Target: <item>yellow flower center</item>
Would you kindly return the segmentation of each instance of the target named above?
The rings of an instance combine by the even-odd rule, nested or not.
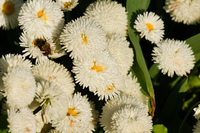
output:
[[[152,24],[150,23],[146,23],[147,28],[149,31],[150,32],[152,30],[154,30],[154,28]]]
[[[82,33],[81,36],[83,43],[87,43],[86,44],[88,43],[87,36],[86,38],[85,34]]]
[[[12,15],[15,9],[13,4],[10,2],[5,2],[2,7],[2,12],[8,15]]]
[[[96,62],[94,60],[94,66],[90,68],[93,70],[96,70],[96,72],[100,72],[103,71],[103,67],[101,66],[96,66]]]
[[[43,13],[43,10],[41,10],[37,12],[37,14],[38,18],[39,18],[43,17],[43,20],[46,21],[47,19],[46,15]]]
[[[25,129],[25,132],[31,132],[31,131],[27,126]]]
[[[114,84],[110,85],[104,90],[107,91],[113,90],[114,86],[115,88]]]
[[[72,2],[67,2],[63,5],[64,7],[65,8],[69,8],[67,7],[72,5]]]
[[[68,108],[67,116],[73,115],[71,116],[77,116],[80,112],[74,110],[74,108]]]

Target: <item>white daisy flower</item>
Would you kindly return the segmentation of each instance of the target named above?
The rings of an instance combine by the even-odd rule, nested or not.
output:
[[[74,86],[75,86],[73,82],[73,78],[71,76],[70,72],[62,65],[50,60],[43,60],[45,61],[40,61],[37,65],[33,66],[32,71],[33,74],[37,82],[38,81],[48,81],[53,83],[60,87],[64,93],[68,96],[72,95],[75,89]]]
[[[144,12],[143,15],[141,14],[138,15],[137,18],[134,23],[135,23],[134,27],[137,31],[141,33],[141,35],[140,33],[141,38],[145,36],[145,39],[151,41],[153,43],[157,43],[161,41],[164,35],[164,23],[159,16],[152,12]]]
[[[77,59],[81,59],[80,60],[87,57],[87,56],[94,55],[99,51],[104,51],[107,45],[106,40],[106,36],[104,31],[101,26],[100,26],[89,18],[84,17],[80,17],[74,21],[73,20],[67,24],[66,23],[65,28],[60,37],[61,44],[64,45],[64,49],[68,51],[66,52],[71,52],[70,55],[70,57]]]
[[[56,129],[57,130],[62,133],[71,132],[77,133],[80,132],[88,133],[92,133],[93,130],[94,132],[94,126],[92,123],[93,120],[92,115],[92,109],[90,106],[90,102],[89,104],[88,100],[86,96],[81,96],[81,94],[79,93],[75,93],[73,97],[68,97],[67,100],[67,104],[64,105],[67,107],[67,108],[64,119],[60,120],[62,121],[53,122],[53,125]]]
[[[99,23],[103,28],[108,36],[109,36],[114,33],[121,34],[122,36],[126,36],[127,34],[127,23],[128,25],[127,14],[126,9],[121,4],[116,2],[117,1],[105,0],[97,0],[97,1],[89,5],[86,10],[85,15],[85,16],[89,17]]]
[[[8,120],[7,118],[9,125],[8,124],[9,129],[9,132],[16,133],[36,133],[36,128],[35,119],[33,114],[28,108],[24,108],[16,111],[12,110],[14,109],[8,110]]]
[[[7,96],[7,102],[10,107],[18,108],[22,108],[27,106],[32,102],[34,97],[35,97],[36,84],[33,75],[29,69],[22,67],[16,67],[11,71],[4,75],[3,77],[5,92],[5,96]]]
[[[132,97],[134,97],[140,101],[142,101],[144,104],[148,106],[148,97],[144,95],[141,91],[141,87],[139,83],[138,82],[137,77],[133,76],[132,75],[131,71],[129,74],[124,76],[125,85],[123,91],[122,91],[123,93]]]
[[[200,118],[200,105],[199,103],[198,107],[197,107],[193,109],[195,112],[194,116],[197,120],[198,119]]]
[[[64,55],[65,55],[65,53],[62,49],[59,43],[59,41],[55,40],[54,42],[52,38],[49,38],[44,36],[40,38],[33,36],[35,35],[28,34],[24,32],[23,32],[19,39],[20,39],[21,42],[19,43],[21,47],[22,47],[26,48],[22,51],[24,54],[24,56],[28,56],[37,60],[43,60],[49,58],[58,58]]]
[[[78,5],[78,0],[56,0],[57,4],[59,5],[62,10],[66,11],[70,11]]]
[[[0,18],[1,22],[0,23],[0,27],[1,27],[6,30],[13,29],[17,27],[18,25],[18,18],[17,20],[19,12],[19,11],[21,7],[22,3],[23,5],[23,0],[0,0]]]
[[[127,105],[128,105],[134,108],[140,108],[140,110],[142,110],[147,113],[148,111],[148,107],[142,103],[143,102],[137,100],[136,98],[128,96],[128,95],[123,94],[119,96],[112,99],[108,101],[107,102],[103,107],[103,111],[101,116],[100,121],[101,126],[103,126],[103,129],[107,132],[112,132],[115,130],[112,127],[112,117],[114,113]]]
[[[32,63],[24,57],[21,55],[15,54],[17,55],[13,54],[9,54],[2,56],[0,59],[0,75],[4,75],[2,74],[6,73],[16,67],[23,67],[29,69],[31,69],[32,65]]]
[[[162,70],[160,71],[164,74],[168,73],[166,74],[172,78],[175,72],[178,76],[182,76],[188,74],[186,73],[190,73],[191,69],[194,67],[195,59],[194,54],[193,56],[193,51],[189,45],[184,41],[166,39],[159,43],[157,47],[154,47],[152,55],[153,55],[153,59],[154,63],[158,63],[158,68]]]
[[[88,58],[84,60],[74,60],[73,65],[74,63],[74,66],[72,72],[76,73],[75,77],[76,83],[78,83],[83,86],[83,88],[89,87],[89,90],[93,92],[99,96],[99,99],[105,99],[106,100],[115,96],[120,93],[124,86],[124,80],[120,73],[118,69],[118,65],[114,59],[108,52],[104,51],[105,52],[99,52],[101,56],[99,56]]]
[[[193,129],[194,127],[193,132],[194,133],[199,133],[200,131],[200,121],[199,119],[196,123],[196,125],[194,125]]]
[[[124,85],[124,81],[123,77],[119,74],[119,75],[114,76],[112,80],[113,80],[112,84],[109,85],[105,88],[98,89],[96,92],[93,93],[96,94],[99,96],[99,100],[104,100],[104,98],[107,102],[108,99],[111,99],[118,96],[124,88],[123,89]]]
[[[64,92],[60,89],[60,87],[50,82],[42,82],[37,84],[38,86],[36,93],[37,99],[36,99],[41,105],[39,106],[42,106],[42,115],[44,123],[48,123],[55,120],[56,121],[61,119],[64,118],[65,114],[66,107],[67,101],[67,97]]]
[[[21,55],[8,54],[3,56],[0,59],[0,91],[4,91],[2,92],[6,91],[4,90],[4,86],[2,78],[4,74],[10,71],[14,68],[19,66],[20,67],[24,67],[28,69],[31,69],[32,65],[32,63],[28,60],[27,60]],[[0,94],[1,96],[3,95],[1,94]]]
[[[19,43],[21,47],[22,47],[26,48],[22,51],[24,54],[24,56],[29,56],[30,58],[43,59],[41,58],[45,59],[46,58],[47,60],[47,57],[52,57],[50,56],[54,54],[55,44],[53,42],[52,38],[45,37],[39,38],[35,37],[34,35],[28,34],[25,32],[23,32],[19,39],[20,39],[21,42]]]
[[[166,0],[165,2],[165,6],[163,7],[167,13],[169,13],[172,18],[175,22],[181,23],[189,25],[196,24],[200,22],[200,13],[199,15],[200,9],[200,1],[198,0]]]
[[[122,75],[126,75],[128,71],[133,64],[133,58],[134,54],[133,53],[133,49],[131,48],[129,48],[130,43],[127,41],[125,37],[120,35],[121,34],[114,34],[108,39],[107,40],[108,44],[108,48],[107,48],[108,50],[116,60],[117,62],[119,67],[119,71],[120,71]]]
[[[57,37],[60,33],[63,28],[64,24],[64,20],[63,18],[64,14],[61,10],[57,3],[52,1],[53,0],[27,0],[26,3],[23,4],[19,13],[18,21],[19,19],[19,24],[23,30],[29,34],[33,35],[37,37],[41,38],[44,36],[51,38],[52,37]]]
[[[132,105],[128,105],[124,107],[123,107],[117,111],[115,111],[111,118],[112,120],[112,124],[111,128],[114,130],[111,132],[122,133],[151,133],[153,128],[153,124],[151,118],[146,111],[141,109],[142,108],[136,108],[130,106]]]

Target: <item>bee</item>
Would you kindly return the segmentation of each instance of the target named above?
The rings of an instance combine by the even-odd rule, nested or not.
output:
[[[34,46],[39,48],[40,50],[41,52],[42,50],[42,54],[46,56],[49,55],[53,54],[52,53],[50,45],[45,38],[41,39],[43,38],[38,38],[33,41]]]

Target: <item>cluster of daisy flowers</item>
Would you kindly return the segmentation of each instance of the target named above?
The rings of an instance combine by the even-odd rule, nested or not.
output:
[[[4,0],[0,5],[3,9],[0,15],[4,17],[5,24],[1,25],[4,29],[11,29],[19,25],[23,31],[20,37],[20,46],[24,48],[23,55],[6,54],[0,58],[0,98],[4,100],[2,113],[8,114],[9,132],[13,133],[40,132],[59,132],[63,133],[70,132],[94,132],[98,121],[106,132],[152,132],[152,120],[148,113],[148,98],[141,92],[141,88],[135,76],[128,72],[133,63],[134,54],[133,49],[129,47],[130,43],[126,40],[127,32],[127,13],[125,8],[120,4],[115,1],[107,0],[98,0],[88,6],[83,16],[65,24],[64,16],[63,12],[72,10],[78,4],[78,0],[58,0],[55,2],[51,0],[31,0],[16,2],[13,0]],[[100,118],[93,102],[88,100],[87,96],[82,96],[81,93],[74,93],[76,83],[80,84],[84,89],[87,88],[105,102]],[[75,83],[69,71],[61,64],[55,62],[52,59],[61,57],[67,53],[68,52],[73,61],[73,66],[72,71],[75,75]],[[34,59],[32,63],[28,58]]]
[[[180,23],[186,24],[189,25],[199,24],[200,22],[200,13],[199,15],[200,9],[200,1],[198,0],[166,0],[165,2],[165,6],[163,7],[167,13],[169,13],[173,21]]]
[[[167,74],[169,77],[173,77],[174,75],[175,74],[179,76],[186,76],[187,78],[187,74],[190,73],[191,69],[193,69],[195,62],[195,57],[194,57],[192,48],[186,42],[186,41],[172,39],[166,38],[168,39],[163,39],[164,35],[164,23],[160,17],[154,13],[152,12],[144,12],[143,14],[139,14],[136,19],[135,22],[134,28],[140,33],[140,38],[145,37],[145,39],[150,41],[152,43],[156,45],[153,49],[152,54],[154,63],[158,64],[158,68],[160,69],[163,74]]]

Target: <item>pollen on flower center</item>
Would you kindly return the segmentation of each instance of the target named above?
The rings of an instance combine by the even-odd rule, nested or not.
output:
[[[13,4],[10,2],[5,2],[2,7],[2,12],[8,15],[12,15],[15,9]]]
[[[24,130],[27,132],[31,132],[31,131],[28,127]]]
[[[104,90],[107,91],[113,90],[114,86],[115,88],[114,84],[110,85]]]
[[[72,5],[72,2],[67,2],[63,5],[64,7],[65,8],[66,8],[71,5]]]
[[[71,116],[77,116],[80,112],[74,110],[74,108],[68,108],[67,116],[73,115]]]
[[[150,23],[146,23],[147,28],[149,31],[150,32],[152,30],[154,30],[154,28],[152,24]]]
[[[96,66],[96,62],[94,60],[94,66],[90,68],[93,70],[96,70],[96,72],[100,72],[103,71],[103,67],[101,66]]]
[[[88,43],[87,36],[86,38],[85,34],[82,33],[81,36],[83,42],[87,44]]]
[[[47,19],[46,15],[43,13],[43,10],[41,10],[37,12],[37,14],[38,18],[39,18],[43,17],[43,20],[46,21]]]

